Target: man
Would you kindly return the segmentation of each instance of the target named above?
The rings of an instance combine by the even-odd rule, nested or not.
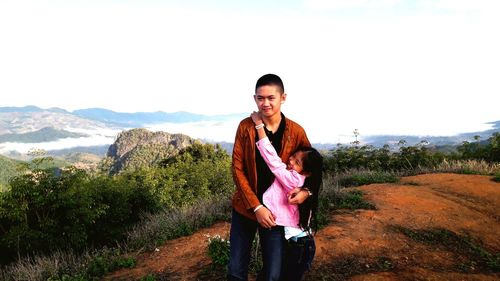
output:
[[[253,120],[249,117],[240,122],[237,131],[233,150],[232,163],[233,177],[237,188],[232,199],[233,208],[230,235],[230,260],[228,268],[228,280],[247,280],[251,249],[253,240],[258,229],[262,248],[263,268],[259,275],[257,280],[279,280],[285,243],[283,227],[276,225],[273,215],[262,203],[262,196],[274,179],[273,175],[256,148],[257,135]],[[273,74],[267,74],[258,79],[255,89],[254,99],[265,126],[266,134],[284,163],[298,147],[310,146],[306,133],[300,125],[285,117],[281,110],[281,106],[286,100],[286,95],[281,77]],[[300,204],[310,195],[308,191],[297,191],[289,203]]]

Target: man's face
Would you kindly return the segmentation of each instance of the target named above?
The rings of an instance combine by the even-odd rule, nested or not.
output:
[[[262,86],[258,88],[254,97],[256,103],[259,111],[263,117],[271,118],[277,114],[281,114],[281,106],[282,102],[284,102],[286,98],[286,94],[280,92],[278,87],[273,85],[265,85],[267,86]]]

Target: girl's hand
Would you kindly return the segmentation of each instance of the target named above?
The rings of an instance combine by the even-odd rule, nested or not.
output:
[[[251,117],[255,125],[259,125],[263,123],[262,119],[259,112],[255,112],[255,111],[251,113]]]
[[[297,187],[289,192],[288,195],[288,203],[290,204],[297,205],[301,204],[309,197],[309,193],[306,191],[301,191],[303,190],[299,187]]]

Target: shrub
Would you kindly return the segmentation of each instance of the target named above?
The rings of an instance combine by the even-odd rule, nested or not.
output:
[[[449,172],[468,174],[473,174],[492,175],[500,172],[500,163],[490,163],[483,160],[445,160],[434,168],[432,171]]]
[[[152,250],[166,241],[172,239],[185,235],[191,234],[195,230],[211,225],[218,220],[230,220],[231,204],[229,198],[211,198],[213,199],[201,200],[189,206],[166,210],[153,214],[145,214],[140,224],[138,224],[127,233],[126,247],[130,250],[144,248]]]
[[[230,249],[229,240],[222,238],[218,234],[212,237],[208,237],[208,254],[212,261],[212,264],[216,267],[222,267],[226,266],[229,262],[229,253]]]
[[[376,148],[370,145],[360,146],[339,146],[335,149],[331,150],[326,156],[324,166],[327,171],[335,173],[341,173],[356,169],[376,171],[399,171],[412,170],[423,167],[433,167],[443,161],[445,157],[442,153],[432,151],[423,144],[415,146],[401,146],[398,152],[390,152],[388,144],[381,148]]]
[[[496,173],[493,178],[492,180],[496,182],[500,182],[500,172],[498,173]]]
[[[391,172],[375,171],[360,171],[346,176],[340,177],[339,184],[343,186],[357,186],[370,184],[375,183],[392,183],[396,182],[400,179],[396,174]]]
[[[72,168],[62,170],[36,170],[31,173],[15,177],[11,181],[11,189],[0,194],[0,247],[2,254],[3,263],[9,262],[15,257],[27,256],[36,253],[45,254],[58,249],[73,249],[80,252],[90,245],[98,246],[112,243],[123,238],[126,229],[139,220],[139,213],[147,211],[153,211],[157,205],[152,195],[149,191],[133,185],[119,179],[104,177],[91,178],[85,171]]]
[[[316,216],[318,225],[316,227],[321,228],[328,224],[330,211],[338,209],[375,209],[374,205],[368,202],[363,199],[363,193],[359,190],[347,190],[339,184],[339,178],[343,178],[343,174],[335,177],[326,175],[324,178],[321,193],[319,197],[318,208]]]
[[[490,162],[500,162],[500,132],[495,132],[486,142],[480,142],[478,137],[476,138],[476,142],[471,142],[465,141],[456,149],[461,153],[457,156],[461,159],[469,159],[484,160]]]

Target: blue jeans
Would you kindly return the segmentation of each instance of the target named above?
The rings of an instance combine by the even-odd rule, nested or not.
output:
[[[298,239],[298,241],[294,241],[291,239],[286,242],[285,253],[283,263],[282,280],[287,281],[298,281],[302,280],[303,275],[306,271],[310,269],[315,255],[316,248],[314,238],[311,236],[306,236]]]
[[[233,208],[230,235],[230,259],[228,267],[228,280],[234,280],[243,281],[248,280],[248,267],[250,260],[252,245],[257,229],[259,230],[260,243],[262,248],[263,268],[259,274],[257,280],[263,280],[268,281],[275,280],[279,280],[281,271],[283,254],[285,243],[283,227],[277,226],[270,229],[265,229],[259,226],[257,222],[249,219],[239,214]]]

